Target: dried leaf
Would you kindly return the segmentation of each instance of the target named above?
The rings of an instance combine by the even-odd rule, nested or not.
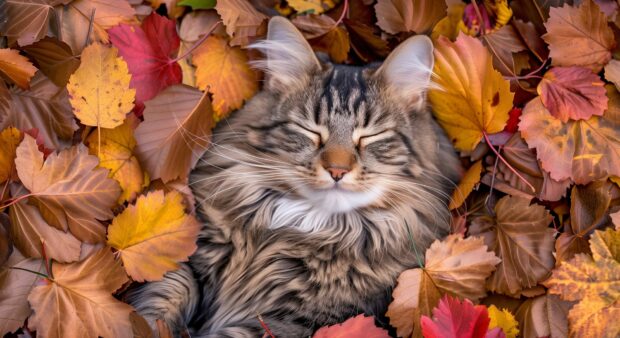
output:
[[[307,13],[320,14],[328,10],[332,9],[335,5],[334,0],[287,0],[290,7],[294,8],[297,12],[302,13]]]
[[[62,87],[66,85],[71,75],[76,71],[80,64],[78,58],[74,56],[70,47],[63,42],[51,37],[47,37],[31,45],[21,48],[35,60],[43,73],[58,86]]]
[[[553,66],[581,66],[589,68],[597,74],[611,58],[611,51],[615,46],[614,34],[608,25],[606,16],[600,10],[598,5],[591,0],[586,0],[578,7],[574,7],[567,4],[560,8],[551,8],[549,20],[545,24],[547,34],[543,35],[543,39],[549,44],[550,54]]]
[[[616,87],[616,89],[620,90],[620,61],[611,59],[609,62],[604,68],[604,75],[606,80],[612,82]]]
[[[383,30],[391,34],[396,34],[402,32],[411,32],[422,33],[430,30],[446,13],[446,5],[444,1],[424,0],[378,0],[375,7],[377,18],[377,25]]]
[[[53,11],[53,6],[63,3],[68,3],[68,0],[6,0],[6,12],[8,20],[5,29],[2,30],[3,35],[7,36],[10,40],[15,41],[21,46],[29,45],[43,38],[47,34],[50,18]]]
[[[237,47],[230,47],[225,39],[217,36],[211,36],[194,52],[193,63],[197,68],[196,73],[196,82],[199,89],[211,92],[213,96],[213,106],[218,118],[224,118],[232,111],[241,107],[244,101],[252,97],[258,90],[257,76],[248,64],[248,57],[246,52]]]
[[[483,35],[483,40],[493,55],[493,66],[505,75],[512,75],[517,74],[515,64],[516,61],[512,54],[528,49],[527,47],[523,42],[512,25],[505,25],[498,30],[489,34]]]
[[[35,287],[27,298],[35,313],[29,317],[29,325],[36,330],[38,334],[48,338],[117,337],[133,337],[132,327],[129,318],[132,307],[115,299],[111,294],[117,290],[129,280],[119,262],[115,260],[110,248],[103,248],[80,263],[65,264],[57,263],[52,265],[53,280],[49,280],[46,284]]]
[[[97,220],[106,220],[112,218],[111,206],[114,206],[120,193],[120,189],[117,183],[107,177],[108,173],[106,169],[96,168],[99,161],[95,156],[88,155],[86,147],[81,144],[62,151],[58,154],[52,154],[44,161],[43,154],[39,152],[35,139],[26,134],[17,151],[16,166],[19,177],[23,184],[32,194],[29,198],[30,203],[38,207],[44,219],[51,225],[62,231],[70,229],[73,234],[82,241],[93,243],[105,240],[105,227]]]
[[[335,27],[326,34],[320,37],[309,41],[314,50],[326,53],[329,55],[333,63],[344,63],[347,59],[350,46],[350,42],[347,30],[341,27]]]
[[[446,37],[440,37],[436,42],[434,71],[437,77],[434,82],[441,88],[429,90],[429,97],[436,117],[458,150],[466,151],[473,150],[480,141],[484,133],[490,134],[502,131],[509,117],[508,113],[511,109],[514,95],[510,90],[509,82],[503,79],[502,75],[493,68],[491,55],[479,40],[461,33],[453,44]]]
[[[344,18],[344,22],[350,37],[351,48],[358,57],[366,62],[372,61],[376,59],[384,59],[389,53],[390,49],[387,42],[380,37],[374,34],[374,27],[355,21]]]
[[[489,326],[490,329],[496,328],[500,328],[504,333],[506,338],[516,338],[520,332],[518,328],[519,325],[512,313],[506,309],[499,310],[495,305],[491,305],[488,309],[490,321]]]
[[[212,128],[214,124],[213,117],[213,111],[208,96],[191,87],[180,85],[174,85],[165,90],[152,100],[146,102],[146,108],[144,112],[145,121],[140,124],[135,132],[137,144],[137,153],[152,179],[161,178],[165,183],[178,177],[185,178],[201,157],[209,142]]]
[[[376,326],[375,325],[374,317],[366,317],[362,314],[348,319],[342,323],[323,327],[316,331],[312,338],[339,338],[354,337],[377,338],[386,338],[390,336],[387,331]]]
[[[336,21],[330,17],[326,15],[318,15],[311,14],[307,15],[297,16],[290,21],[300,30],[306,39],[316,38],[323,35],[327,33],[333,29],[337,27]]]
[[[523,337],[540,337],[563,338],[568,337],[568,325],[567,316],[572,304],[569,302],[563,301],[556,295],[547,294],[539,297],[528,299],[522,304],[518,308],[515,313],[516,318],[519,319],[521,332]]]
[[[259,12],[246,0],[228,0],[217,2],[215,8],[222,19],[225,26],[227,34],[232,38],[230,42],[231,46],[244,46],[248,45],[252,38],[265,34],[266,27],[263,23],[268,17]],[[289,0],[289,4],[292,5]]]
[[[548,227],[553,218],[544,207],[537,205],[530,205],[530,200],[519,197],[505,196],[497,203],[494,209],[496,214],[495,218],[484,216],[474,219],[469,229],[469,234],[483,237],[487,246],[494,251],[502,261],[487,282],[487,288],[491,291],[518,297],[522,290],[533,287],[548,276],[555,263],[553,255],[554,231]]]
[[[19,54],[19,51],[7,48],[8,49],[0,49],[0,73],[5,75],[7,77],[22,89],[28,89],[31,78],[32,78],[37,70],[27,58]]]
[[[461,301],[448,295],[446,295],[441,298],[436,308],[433,309],[433,319],[426,316],[422,316],[421,321],[422,329],[422,333],[425,338],[485,338],[490,321],[486,307],[482,305],[478,305],[474,306],[472,302],[467,299]]]
[[[138,282],[161,280],[166,272],[178,269],[180,261],[187,261],[189,256],[196,250],[196,239],[201,226],[195,218],[186,214],[183,207],[181,194],[177,192],[165,194],[160,190],[138,198],[135,205],[131,205],[120,214],[114,218],[108,232],[108,244],[117,250],[129,275]]]
[[[22,133],[16,128],[11,127],[0,131],[0,184],[14,177],[15,166],[14,161],[17,147],[21,141],[22,137]],[[0,200],[2,197],[0,194]]]
[[[450,211],[459,207],[460,207],[480,181],[480,176],[483,171],[482,161],[477,161],[466,172],[456,188],[453,193],[450,202],[449,207]]]
[[[593,116],[589,120],[569,121],[565,124],[553,117],[543,105],[539,98],[535,98],[526,105],[519,126],[522,135],[530,148],[536,148],[538,158],[541,162],[543,168],[550,173],[551,178],[559,181],[570,178],[579,184],[586,184],[592,181],[605,178],[611,175],[620,176],[620,96],[612,86],[607,86],[607,97],[609,97],[609,108],[601,117]]]
[[[104,128],[113,128],[122,124],[127,113],[131,111],[136,92],[129,88],[130,76],[128,72],[127,63],[117,56],[118,50],[94,43],[83,50],[81,58],[82,62],[79,68],[70,78],[67,87],[70,97],[70,101],[75,114],[82,124]]]

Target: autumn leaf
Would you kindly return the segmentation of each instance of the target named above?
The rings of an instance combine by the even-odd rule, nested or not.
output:
[[[482,305],[478,305],[474,306],[472,302],[467,299],[461,301],[448,295],[444,295],[439,302],[436,308],[433,309],[433,319],[426,316],[422,316],[421,321],[422,329],[422,333],[425,338],[486,338],[490,320],[487,309]]]
[[[442,36],[436,42],[434,71],[436,75],[435,83],[440,88],[429,90],[429,98],[438,121],[445,130],[457,149],[462,151],[473,150],[480,141],[485,133],[490,134],[502,131],[508,119],[508,114],[511,108],[514,95],[510,90],[508,81],[504,80],[500,73],[493,69],[491,55],[479,40],[461,33],[454,43]]]
[[[452,194],[451,201],[450,199],[449,209],[452,210],[460,207],[469,195],[478,184],[480,181],[480,176],[483,171],[482,161],[477,161],[466,172],[456,188]]]
[[[61,87],[66,85],[71,75],[76,71],[80,64],[80,60],[74,56],[70,47],[65,43],[54,38],[46,37],[45,38],[31,45],[22,48],[25,52],[35,60],[43,73],[56,85]]]
[[[482,239],[473,237],[464,239],[459,235],[451,235],[442,241],[435,241],[426,252],[426,260],[423,268],[410,269],[405,271],[399,276],[397,285],[392,294],[394,299],[388,308],[386,316],[390,318],[390,324],[396,328],[399,336],[408,338],[414,330],[420,330],[420,315],[430,315],[432,310],[438,303],[443,294],[449,294],[460,297],[477,300],[485,295],[484,281],[492,272],[500,261],[492,252],[488,252]],[[417,331],[417,337],[422,333]]]
[[[128,279],[119,261],[115,260],[110,248],[103,248],[81,262],[68,264],[57,263],[52,265],[52,271],[53,279],[47,281],[45,285],[36,286],[30,293],[28,299],[34,311],[28,321],[30,326],[36,330],[38,334],[48,338],[117,337],[133,337],[132,329],[129,315],[133,311],[132,307],[115,299],[111,294],[127,283]]]
[[[6,7],[7,21],[6,26],[2,31],[3,35],[9,37],[10,41],[16,41],[21,46],[29,45],[43,38],[47,34],[50,19],[53,15],[53,6],[69,3],[69,0],[6,0]]]
[[[606,80],[611,82],[615,85],[617,90],[620,90],[620,61],[611,59],[609,62],[605,67],[604,70],[604,75]]]
[[[611,50],[616,46],[613,32],[607,23],[607,17],[600,10],[598,5],[593,0],[586,0],[578,7],[574,7],[567,4],[560,8],[551,8],[549,18],[545,25],[547,33],[541,37],[549,44],[550,54],[553,66],[581,66],[589,68],[597,74],[611,58]]]
[[[40,273],[44,273],[44,264],[42,260],[25,258],[18,250],[14,250],[5,266],[0,266],[0,335],[4,336],[8,333],[15,332],[20,328],[31,313],[27,298],[30,292],[42,278],[38,274],[19,269],[24,269]]]
[[[105,237],[105,227],[97,220],[107,220],[113,217],[111,209],[115,204],[120,192],[120,188],[114,180],[107,178],[108,173],[106,169],[96,168],[99,162],[95,156],[88,155],[86,147],[81,144],[51,155],[44,161],[43,154],[39,152],[35,139],[26,134],[24,139],[17,149],[17,157],[15,161],[18,175],[23,185],[31,192],[29,202],[37,206],[46,222],[60,230],[66,231],[68,228],[79,239],[90,243],[103,241]]]
[[[168,14],[168,17],[172,19],[180,17],[184,12],[184,6],[188,6],[187,1],[192,2],[192,0],[150,0],[151,7],[156,11],[160,6],[164,5]],[[194,3],[199,2],[211,2],[211,1],[215,2],[215,0],[193,0]],[[199,9],[208,9],[213,7],[213,6],[206,8],[197,8]],[[196,8],[192,7],[194,11]]]
[[[104,128],[113,128],[122,124],[127,113],[132,110],[136,90],[128,88],[131,77],[128,72],[127,64],[117,54],[116,48],[109,48],[97,43],[95,43],[84,49],[81,56],[82,62],[79,68],[70,78],[67,86],[73,111],[82,124]]]
[[[379,328],[375,325],[374,317],[366,317],[362,314],[348,319],[342,323],[323,327],[316,331],[312,338],[343,338],[352,337],[379,338],[385,338],[389,337],[388,333],[386,330]]]
[[[571,302],[563,301],[556,295],[548,294],[525,300],[518,308],[515,312],[515,317],[520,321],[520,331],[523,337],[540,337],[563,338],[568,337],[568,323],[567,318],[568,312],[572,306]]]
[[[14,162],[17,147],[21,141],[22,137],[22,133],[16,128],[11,127],[0,131],[0,183],[3,183],[15,175],[13,173],[15,169]]]
[[[584,254],[578,254],[569,261],[565,262],[553,271],[553,275],[545,283],[550,293],[560,295],[562,299],[575,301],[579,301],[568,313],[570,336],[589,337],[617,337],[620,333],[620,323],[617,319],[620,314],[620,232],[609,228],[604,231],[595,231],[590,240],[590,248],[593,253],[592,257]]]
[[[516,338],[520,332],[518,328],[518,323],[512,313],[506,309],[499,310],[496,306],[492,305],[488,307],[489,319],[490,317],[489,329],[500,328],[504,333],[506,338]]]
[[[594,180],[603,179],[611,175],[620,176],[620,96],[612,86],[607,86],[607,96],[609,100],[609,108],[601,117],[593,116],[587,120],[571,121],[564,123],[553,117],[543,105],[540,98],[535,98],[525,106],[519,127],[522,135],[530,148],[536,148],[538,158],[541,162],[543,169],[550,173],[551,178],[559,181],[570,178],[579,184],[586,184]]]
[[[607,108],[608,100],[604,86],[604,82],[595,74],[588,69],[580,67],[556,67],[549,70],[544,76],[538,86],[538,90],[543,104],[553,116],[557,118],[563,122],[567,122],[569,118],[575,120],[586,120],[594,115],[601,116]]]
[[[194,52],[193,63],[197,68],[196,73],[196,82],[199,89],[211,92],[213,96],[213,107],[218,118],[224,118],[232,111],[241,107],[244,101],[252,97],[258,90],[257,76],[248,64],[248,57],[246,52],[237,47],[230,47],[225,39],[217,36],[211,36]]]
[[[127,201],[133,201],[139,193],[148,183],[148,176],[143,173],[140,163],[134,153],[135,148],[137,144],[133,134],[134,130],[139,122],[135,116],[130,115],[123,124],[113,129],[105,129],[101,130],[101,134],[94,132],[87,139],[88,143],[89,153],[98,157],[100,161],[99,166],[110,170],[109,177],[115,179],[120,185],[122,192],[119,198],[120,203]]]
[[[373,27],[356,21],[350,20],[345,18],[343,21],[348,31],[351,44],[351,48],[356,55],[365,62],[368,62],[373,60],[385,58],[389,53],[390,49],[387,41],[382,39],[381,37],[375,34]]]
[[[378,0],[375,7],[377,18],[377,25],[383,30],[391,34],[396,34],[402,32],[411,32],[422,33],[430,30],[446,13],[446,5],[444,1],[424,0]]]
[[[308,41],[315,51],[323,52],[329,55],[330,59],[335,63],[344,63],[347,59],[350,48],[350,42],[347,30],[341,27],[335,27],[324,35]]]
[[[37,70],[27,58],[19,54],[17,50],[7,48],[5,49],[0,49],[0,73],[2,73],[22,89],[28,89],[31,78],[32,78]]]
[[[320,14],[327,10],[332,9],[335,5],[334,0],[288,0],[287,3],[299,13],[305,13]]]
[[[226,1],[218,1],[215,6],[216,11],[221,17],[226,28],[227,35],[231,37],[230,42],[231,46],[244,46],[248,45],[252,38],[266,34],[266,26],[263,21],[268,17],[258,11],[246,0],[228,0]]]
[[[469,234],[483,237],[486,245],[495,252],[498,257],[502,259],[496,270],[487,282],[487,288],[491,291],[518,297],[523,289],[534,287],[548,276],[555,263],[553,255],[554,235],[553,229],[548,227],[552,220],[551,214],[543,207],[538,205],[530,205],[530,200],[519,197],[505,196],[497,203],[494,209],[496,215],[495,218],[484,216],[474,219],[469,229]]]
[[[130,206],[113,219],[108,231],[108,244],[118,250],[124,266],[129,275],[136,281],[149,281],[162,280],[164,273],[180,268],[178,262],[187,261],[189,256],[196,250],[196,241],[200,226],[197,220],[184,212],[181,193],[173,192],[164,195],[163,191],[157,191],[138,198],[135,204]]]
[[[152,12],[143,22],[141,27],[123,24],[112,28],[108,31],[111,43],[118,49],[120,54],[127,63],[131,76],[130,86],[136,90],[136,104],[140,104],[155,97],[161,91],[171,85],[181,83],[182,77],[181,68],[173,58],[174,52],[179,48],[180,40],[176,32],[175,22]]]
[[[159,178],[166,182],[179,178],[186,178],[189,172],[197,163],[209,143],[212,128],[214,124],[212,107],[207,95],[194,88],[181,85],[174,85],[165,90],[152,100],[146,102],[146,107],[144,113],[144,120],[135,131],[135,136],[137,143],[136,151],[141,162],[147,170],[153,180]]]
[[[502,74],[507,75],[519,74],[521,69],[529,68],[528,59],[525,59],[525,64],[519,64],[519,58],[515,57],[515,53],[527,50],[527,47],[522,41],[516,29],[511,25],[506,25],[491,33],[483,35],[482,37],[485,44],[493,55],[493,64],[495,68],[499,70]]]
[[[308,39],[316,38],[325,34],[336,27],[337,25],[336,21],[330,17],[326,15],[320,15],[311,14],[307,15],[303,15],[297,16],[290,21],[299,29],[299,30],[307,40]]]

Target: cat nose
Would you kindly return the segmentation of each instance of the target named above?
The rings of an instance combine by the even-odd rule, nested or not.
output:
[[[347,168],[329,167],[325,169],[329,172],[329,173],[335,182],[337,182],[341,180],[345,174],[349,172],[350,170]]]

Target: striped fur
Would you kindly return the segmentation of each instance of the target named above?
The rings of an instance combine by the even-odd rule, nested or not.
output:
[[[183,269],[166,275],[163,281],[146,284],[130,292],[129,300],[149,322],[162,317],[177,333],[188,327],[192,337],[260,337],[264,331],[258,318],[259,314],[276,337],[307,337],[318,327],[339,322],[360,312],[382,317],[390,300],[391,290],[400,271],[419,265],[426,249],[433,240],[447,233],[449,220],[446,204],[452,188],[460,176],[459,165],[450,144],[427,110],[420,107],[420,100],[404,100],[392,90],[389,81],[376,66],[364,68],[326,64],[300,77],[301,86],[268,88],[249,101],[243,109],[219,124],[213,136],[212,144],[189,178],[197,201],[197,212],[204,222],[197,250]],[[322,150],[334,144],[355,152],[356,165],[341,181],[337,190],[319,160]]]

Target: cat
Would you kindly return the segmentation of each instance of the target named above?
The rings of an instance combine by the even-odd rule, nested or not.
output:
[[[226,120],[220,122],[212,137],[212,144],[190,176],[190,185],[197,200],[197,213],[204,224],[197,243],[198,249],[181,269],[168,273],[162,281],[147,283],[130,292],[127,299],[152,326],[159,317],[178,335],[188,327],[192,337],[262,337],[267,327],[278,338],[310,336],[316,328],[341,322],[358,314],[384,316],[391,292],[400,271],[420,265],[425,251],[432,241],[447,234],[449,225],[448,199],[461,174],[459,161],[449,141],[427,108],[426,92],[432,85],[433,45],[427,36],[414,36],[401,43],[382,64],[358,67],[320,62],[300,32],[287,19],[276,17],[269,21],[267,39],[252,46],[265,54],[265,59],[255,65],[266,73],[264,89]]]

